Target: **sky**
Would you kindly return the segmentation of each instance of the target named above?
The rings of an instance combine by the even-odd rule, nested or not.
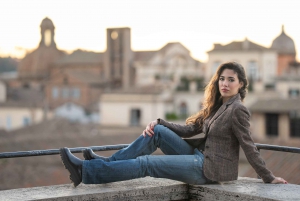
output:
[[[300,2],[292,0],[194,0],[76,0],[0,0],[0,56],[7,56],[23,58],[26,53],[36,48],[40,41],[40,23],[46,17],[50,18],[55,26],[55,40],[58,48],[70,52],[80,49],[98,52],[103,52],[106,48],[106,29],[116,27],[131,27],[131,43],[133,51],[150,50],[158,50],[169,42],[179,42],[189,49],[194,58],[204,62],[208,59],[207,51],[212,49],[214,43],[226,44],[235,41],[241,41],[246,37],[251,41],[264,46],[270,47],[274,38],[280,34],[282,25],[284,25],[286,34],[293,38],[298,52],[300,45],[300,26],[299,22],[300,16],[299,8]]]

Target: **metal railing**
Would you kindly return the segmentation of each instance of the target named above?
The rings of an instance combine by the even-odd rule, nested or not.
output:
[[[263,144],[255,143],[256,146],[259,151],[262,149],[263,150],[270,150],[274,151],[287,152],[296,153],[300,154],[300,148],[295,147],[281,146],[275,145]]]
[[[6,152],[0,153],[0,159],[3,158],[8,158],[27,157],[35,156],[54,155],[58,155],[59,153],[59,149],[49,149],[47,150],[38,150],[26,151],[10,152]],[[128,144],[117,144],[119,145],[115,145],[97,146],[88,147],[94,151],[102,151],[119,150],[128,146]],[[77,147],[75,148],[69,148],[72,153],[81,153],[84,149],[88,148],[86,147]]]
[[[0,159],[3,158],[7,158],[28,157],[35,156],[54,155],[58,155],[59,153],[59,149],[50,149],[48,150],[38,150],[26,151],[10,152],[6,152],[0,153]],[[270,150],[274,151],[287,152],[296,153],[300,154],[300,148],[294,147],[282,146],[265,144],[261,144],[255,143],[256,146],[259,151],[262,150]],[[128,144],[120,144],[116,145],[96,146],[92,146],[88,148],[90,148],[94,151],[104,151],[115,150],[119,150],[128,146],[130,145]],[[78,147],[76,148],[70,148],[71,153],[80,153],[85,149],[88,147]]]

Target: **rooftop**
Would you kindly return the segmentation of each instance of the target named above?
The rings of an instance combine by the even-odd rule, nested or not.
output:
[[[259,100],[251,106],[249,107],[250,111],[255,112],[285,112],[296,111],[300,111],[300,99],[298,98],[281,99],[279,98],[273,98],[271,99]]]
[[[234,41],[225,45],[224,45],[217,43],[214,44],[214,48],[212,50],[208,51],[208,53],[218,51],[231,51],[252,50],[261,51],[265,50],[269,50],[271,49],[262,46],[251,41],[246,38],[244,41]]]

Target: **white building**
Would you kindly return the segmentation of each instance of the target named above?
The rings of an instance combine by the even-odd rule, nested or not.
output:
[[[179,84],[182,77],[192,78],[197,77],[204,77],[204,65],[190,56],[190,51],[179,42],[169,43],[164,46],[164,47],[157,51],[144,51],[134,52],[134,60],[133,65],[135,69],[136,75],[136,79],[135,86],[145,86],[159,83],[172,86],[174,88]]]
[[[206,72],[205,79],[209,80],[215,72],[220,64],[224,62],[231,61],[235,61],[243,65],[249,78],[250,78],[254,81],[260,81],[264,85],[269,84],[273,84],[277,71],[277,54],[276,50],[264,47],[254,43],[250,41],[246,38],[244,41],[234,41],[228,44],[224,45],[218,44],[214,44],[214,48],[208,52],[208,59]]]
[[[156,86],[134,88],[124,91],[115,91],[102,94],[100,101],[101,120],[99,124],[109,126],[145,126],[150,122],[158,118],[162,118],[166,119],[169,114],[170,121],[179,121],[183,124],[186,117],[187,117],[198,112],[201,106],[203,99],[203,92],[196,91],[193,86],[190,91],[174,92],[168,88],[154,87]]]
[[[102,94],[100,100],[101,121],[100,122],[101,125],[119,126],[134,126],[147,125],[151,121],[155,120],[159,117],[164,117],[167,109],[168,101],[168,97],[163,95],[161,88],[141,88],[137,89],[132,89],[125,91],[118,91],[107,93]]]
[[[0,103],[0,129],[6,130],[8,131],[17,129],[42,122],[44,119],[51,118],[51,112],[45,110],[42,93],[38,91],[29,89],[6,89],[4,83],[0,88],[0,93],[1,91],[0,97],[2,97],[2,101]]]
[[[94,112],[90,112],[85,109],[82,106],[69,102],[57,107],[54,111],[54,115],[57,117],[61,117],[67,119],[71,122],[88,123],[99,123],[99,113]]]

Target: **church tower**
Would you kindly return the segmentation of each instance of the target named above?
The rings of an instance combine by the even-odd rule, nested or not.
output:
[[[286,34],[284,29],[284,25],[282,25],[282,27],[281,34],[273,40],[271,47],[271,48],[276,50],[278,54],[278,60],[277,75],[282,75],[283,73],[289,69],[290,63],[291,63],[295,62],[296,58],[296,54],[295,45],[293,39]]]
[[[54,40],[54,33],[55,28],[53,23],[50,19],[46,17],[42,21],[40,25],[41,32],[41,40],[38,47],[34,50],[26,55],[19,64],[18,71],[18,76],[20,81],[25,85],[31,86],[34,85],[39,85],[43,82],[49,77],[50,73],[51,65],[57,60],[66,54],[62,51],[57,49],[56,44]]]
[[[51,46],[52,47],[56,47],[56,44],[54,40],[54,33],[55,28],[53,23],[50,19],[46,17],[46,18],[42,20],[40,27],[41,31],[41,40],[39,45],[41,46],[45,46],[47,47]]]
[[[133,69],[131,64],[133,55],[131,48],[131,32],[130,28],[113,28],[107,29],[107,49],[105,53],[105,65],[104,63],[105,76],[107,80],[113,88],[119,88],[128,89],[133,83]]]

